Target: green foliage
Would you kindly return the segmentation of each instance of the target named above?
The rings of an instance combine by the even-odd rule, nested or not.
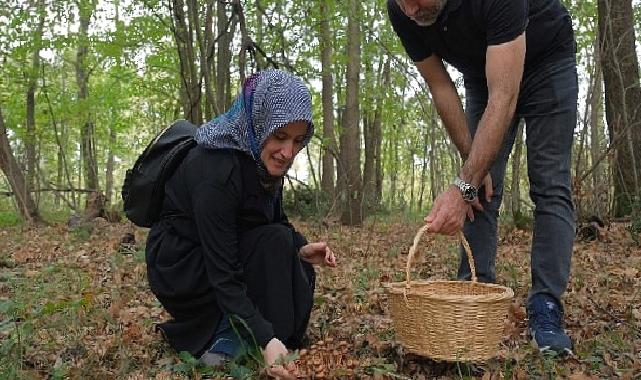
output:
[[[105,168],[110,156],[115,156],[114,191],[122,181],[124,173],[152,136],[182,114],[180,98],[182,83],[171,14],[166,2],[152,0],[141,3],[109,0],[79,2],[67,0],[45,3],[45,10],[39,10],[29,3],[13,0],[0,11],[0,51],[3,61],[0,71],[0,101],[12,146],[19,161],[24,160],[26,137],[26,107],[25,94],[33,50],[41,43],[41,69],[37,72],[36,105],[36,133],[40,175],[47,186],[82,188],[80,153],[80,131],[88,117],[93,122],[96,157],[103,187],[106,181]],[[460,169],[461,163],[439,121],[428,92],[387,19],[386,2],[359,2],[357,18],[362,28],[360,102],[361,126],[380,111],[383,140],[381,156],[383,172],[383,206],[393,211],[424,208],[429,198],[442,190],[446,181]],[[312,91],[314,118],[320,120],[320,20],[328,19],[332,37],[332,66],[335,121],[333,137],[337,140],[342,127],[339,112],[344,107],[345,95],[346,32],[347,8],[335,0],[323,2],[327,9],[322,14],[319,2],[295,2],[280,0],[261,0],[257,2],[243,2],[248,34],[268,56],[249,61],[248,70],[274,65],[296,72],[309,84]],[[595,1],[581,2],[567,0],[566,4],[573,14],[577,31],[580,59],[590,59],[595,27]],[[85,64],[89,77],[89,97],[79,102],[76,78],[76,62],[79,42],[78,23],[79,6],[84,13],[93,10],[87,45]],[[322,194],[303,194],[298,207],[290,196],[289,210],[302,215],[323,215],[333,203]],[[311,162],[315,165],[323,153],[320,142],[323,138],[321,128],[316,128],[317,141],[310,147]],[[43,192],[41,205],[45,212],[51,207],[53,194]],[[391,69],[389,85],[382,85],[382,69],[388,61]],[[238,69],[232,68],[231,93],[237,89]],[[45,16],[42,36],[35,33],[41,13]],[[237,54],[240,39],[237,27],[231,49]],[[200,21],[204,24],[205,6],[199,2]],[[198,49],[194,43],[195,58],[193,64],[199,70]],[[220,41],[211,50],[215,58]],[[230,4],[215,2],[225,6],[229,16]],[[460,91],[462,84],[458,76],[456,82]]]
[[[236,357],[226,362],[222,366],[216,367],[207,366],[185,351],[179,353],[180,362],[167,366],[170,371],[192,377],[201,376],[210,376],[215,378],[226,376],[230,376],[235,379],[244,380],[248,380],[256,378],[261,370],[265,367],[264,359],[260,348],[254,339],[251,333],[251,343],[247,344],[242,338],[240,351]],[[235,333],[240,337],[240,330],[250,331],[247,325],[242,319],[236,318],[232,318],[230,322]],[[285,364],[297,360],[299,356],[297,351],[294,351],[284,357],[278,359],[275,364]]]
[[[22,352],[20,336],[25,331],[18,331],[18,324],[16,324],[16,306],[14,301],[10,300],[0,300],[0,334],[5,335],[9,335],[10,339],[3,339],[0,344],[0,378],[16,378]]]
[[[66,223],[72,215],[72,211],[67,207],[57,210],[55,206],[47,203],[40,207],[45,210],[42,213],[43,218],[47,221],[54,224],[57,223]]]
[[[397,379],[409,379],[408,377],[396,374],[397,367],[395,363],[388,363],[384,360],[380,360],[365,368],[365,373],[369,375],[373,375],[375,377],[387,377]]]
[[[533,222],[534,222],[531,214],[529,213],[516,213],[511,219],[511,221],[514,227],[520,230],[532,230]]]
[[[358,275],[353,278],[354,292],[355,297],[358,303],[362,303],[368,299],[368,290],[372,288],[372,283],[378,280],[380,276],[380,270],[373,268],[364,268],[358,272]]]
[[[73,235],[75,240],[78,241],[82,242],[87,241],[90,237],[93,231],[93,225],[90,223],[81,223],[81,224],[71,229],[72,235]]]
[[[198,374],[203,375],[213,375],[214,369],[206,366],[187,352],[182,350],[178,355],[181,362],[173,365],[169,367],[172,372],[181,374],[191,376]]]
[[[290,188],[285,190],[283,196],[283,207],[287,215],[291,217],[296,216],[300,217],[304,219],[309,218],[321,218],[326,216],[332,206],[333,202],[328,193],[308,187],[299,186],[294,189]]]
[[[19,215],[14,211],[0,211],[0,228],[15,226],[16,226],[20,225],[22,221],[21,220]]]
[[[110,154],[116,155],[115,184],[121,183],[124,172],[153,135],[180,115],[179,100],[180,89],[179,62],[170,25],[172,21],[165,3],[147,0],[144,5],[106,0],[97,3],[65,1],[46,4],[42,45],[46,52],[41,54],[42,69],[38,73],[38,86],[36,90],[36,130],[42,175],[45,181],[61,187],[81,187],[79,152],[80,130],[88,116],[95,125],[95,146],[99,170],[102,174]],[[372,118],[380,98],[383,132],[387,139],[393,128],[394,142],[402,153],[395,159],[388,155],[384,160],[385,182],[391,170],[399,174],[398,186],[408,187],[409,165],[420,157],[425,133],[429,130],[412,121],[422,119],[429,104],[422,89],[417,86],[416,73],[411,73],[411,63],[388,23],[385,2],[365,2],[360,4],[358,17],[362,22],[362,59],[364,66],[361,90],[362,118]],[[260,0],[260,9],[248,2],[244,6],[248,32],[273,62],[260,58],[262,65],[277,64],[294,71],[308,81],[314,94],[314,115],[320,115],[320,90],[316,84],[319,74],[318,20],[328,16],[333,38],[333,65],[335,105],[338,110],[344,104],[345,51],[346,37],[344,29],[347,9],[332,1],[326,2],[327,10],[321,15],[318,3],[290,2],[279,0]],[[13,1],[0,18],[9,27],[0,34],[0,49],[6,57],[0,73],[7,80],[0,83],[0,98],[10,138],[18,156],[23,155],[25,138],[25,70],[30,67],[31,54],[38,38],[34,33],[39,14],[27,4]],[[77,47],[81,41],[77,31],[78,5],[84,13],[93,10],[89,38],[85,65],[89,74],[89,97],[79,102],[75,77]],[[400,192],[390,206],[417,203],[419,180],[414,183],[415,197]],[[303,205],[302,214],[323,212],[328,207],[324,198],[315,196],[314,206]],[[392,63],[391,85],[381,88],[381,67],[390,59]],[[400,114],[408,115],[400,126],[394,117]],[[336,132],[340,131],[340,119],[336,117]],[[321,155],[319,144],[311,154]],[[117,133],[115,141],[110,140],[110,131]],[[64,172],[58,172],[61,159]],[[113,11],[118,4],[118,19]],[[52,194],[42,193],[43,197],[50,198]]]
[[[178,356],[180,360],[177,364],[169,364],[166,368],[173,372],[191,377],[210,376],[214,378],[229,376],[235,379],[244,380],[255,379],[265,366],[264,358],[262,352],[245,321],[239,318],[231,318],[230,323],[233,330],[237,336],[241,336],[241,330],[248,332],[250,339],[248,344],[245,339],[241,339],[241,347],[237,356],[229,360],[219,367],[215,367],[207,366],[187,352],[180,352]],[[294,351],[277,360],[275,364],[285,364],[299,359],[298,351]]]

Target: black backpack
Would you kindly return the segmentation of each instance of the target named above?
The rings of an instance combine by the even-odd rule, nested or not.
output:
[[[164,184],[171,176],[190,150],[197,144],[193,137],[198,127],[185,120],[178,120],[157,135],[138,158],[132,168],[127,170],[122,189],[122,195],[124,211],[128,219],[140,227],[151,227],[153,223],[159,220],[161,210],[164,197]]]

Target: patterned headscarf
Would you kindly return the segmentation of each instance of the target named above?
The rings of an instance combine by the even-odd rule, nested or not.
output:
[[[210,148],[228,148],[242,151],[252,156],[258,167],[259,176],[264,187],[269,191],[275,191],[282,182],[282,177],[273,177],[268,174],[260,157],[264,144],[268,137],[281,127],[291,122],[300,121],[306,121],[308,125],[307,132],[302,146],[308,145],[313,133],[313,124],[311,114],[311,94],[301,79],[289,73],[274,69],[270,69],[254,74],[245,81],[243,88],[230,108],[227,112],[204,124],[197,131],[195,137],[198,144]]]

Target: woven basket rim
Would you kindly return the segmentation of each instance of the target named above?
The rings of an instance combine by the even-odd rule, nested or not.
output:
[[[416,234],[408,255],[405,271],[405,281],[382,284],[389,296],[390,312],[399,341],[411,352],[430,357],[450,361],[466,360],[474,361],[495,356],[503,329],[504,319],[508,312],[508,307],[514,296],[514,291],[508,287],[492,283],[479,283],[471,250],[462,232],[458,233],[467,257],[471,273],[472,281],[437,280],[423,280],[411,281],[411,265],[420,237],[430,228],[426,223]]]
[[[501,290],[501,292],[481,294],[472,294],[466,295],[442,293],[431,293],[427,294],[419,289],[411,287],[407,290],[405,281],[401,282],[384,283],[383,286],[391,294],[414,296],[421,297],[427,299],[463,302],[495,302],[501,300],[510,299],[514,297],[514,292],[511,288],[497,284],[461,281],[436,280],[424,281],[411,281],[410,285],[452,284],[461,285],[461,284],[470,285]]]

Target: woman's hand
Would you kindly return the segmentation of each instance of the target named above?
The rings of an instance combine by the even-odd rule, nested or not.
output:
[[[283,364],[282,359],[289,353],[286,347],[278,338],[272,338],[263,351],[263,354],[267,368],[266,372],[270,376],[279,379],[287,380],[296,378],[291,374],[296,371],[296,367],[294,363]]]
[[[326,242],[314,242],[306,245],[302,247],[299,252],[299,256],[302,260],[307,262],[313,265],[319,265],[323,264],[332,267],[336,267],[337,264],[335,255],[329,247]]]

